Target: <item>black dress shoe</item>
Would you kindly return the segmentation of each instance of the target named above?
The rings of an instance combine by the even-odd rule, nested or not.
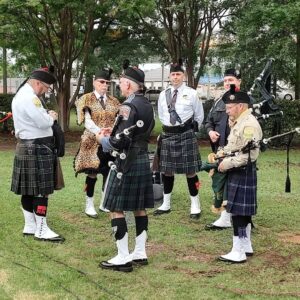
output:
[[[40,241],[44,241],[56,243],[63,243],[65,240],[65,238],[61,236],[56,236],[58,237],[48,238],[49,239],[34,237],[34,239]]]
[[[104,261],[100,263],[99,266],[100,267],[104,269],[108,269],[116,271],[126,272],[130,272],[134,270],[133,269],[132,262],[129,262],[125,264],[118,265],[112,264],[107,261]]]
[[[245,252],[246,256],[249,257],[253,256],[253,252]]]
[[[136,259],[132,260],[132,263],[135,265],[139,266],[148,265],[148,261],[147,258],[145,259]]]
[[[34,236],[34,233],[23,233],[24,238],[25,237],[29,237]]]
[[[170,209],[166,210],[162,210],[158,209],[154,211],[153,214],[155,216],[159,215],[166,214],[170,213],[172,211]]]
[[[199,220],[200,218],[200,213],[196,213],[198,214],[190,214],[190,218],[193,220]]]
[[[213,224],[208,224],[205,226],[205,230],[222,230],[230,228],[231,227],[220,227]]]
[[[98,218],[98,217],[97,213],[96,215],[91,215],[86,213],[87,216],[91,218],[95,218],[94,219]]]
[[[217,260],[228,263],[235,264],[245,263],[247,261],[245,260],[239,261],[235,261],[224,258],[221,256],[217,258],[219,259]]]

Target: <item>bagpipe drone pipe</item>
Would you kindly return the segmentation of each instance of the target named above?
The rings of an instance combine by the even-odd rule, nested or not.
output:
[[[282,133],[283,129],[283,112],[277,104],[276,104],[274,95],[270,94],[272,65],[275,59],[270,58],[267,62],[263,70],[255,80],[248,94],[251,98],[255,90],[257,90],[260,96],[259,101],[254,102],[252,106],[252,113],[258,120],[262,128],[264,137],[260,144],[261,151],[265,151],[267,147],[282,146],[286,148],[287,152],[286,170],[287,172],[285,188],[285,192],[291,192],[291,183],[289,175],[289,152],[291,143],[295,133],[300,133],[300,128],[296,128],[292,130]]]
[[[252,108],[251,106],[252,113],[258,120],[262,128],[264,135],[275,135],[281,133],[282,129],[283,112],[275,101],[274,95],[270,92],[271,88],[271,81],[272,65],[275,59],[270,58],[267,62],[259,76],[255,78],[254,82],[250,89],[248,93],[252,101]]]

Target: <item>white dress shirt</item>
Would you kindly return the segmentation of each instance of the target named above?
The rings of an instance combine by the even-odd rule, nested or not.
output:
[[[97,134],[102,129],[98,126],[97,126],[91,118],[91,116],[87,108],[85,111],[85,120],[84,124],[85,128],[91,132],[92,133]],[[94,93],[98,101],[100,101],[100,99],[101,95],[96,91],[94,91]],[[105,104],[107,99],[106,95],[107,94],[103,95],[103,100]]]
[[[29,83],[26,83],[17,93],[13,99],[12,104],[12,110],[15,132],[15,137],[22,139],[33,139],[51,136],[53,136],[52,126],[55,120],[48,114],[46,109],[42,105],[41,101],[34,92],[33,88],[31,87]]]
[[[175,109],[182,121],[184,123],[188,120],[193,117],[195,121],[197,121],[199,128],[202,123],[204,118],[204,114],[202,102],[199,98],[197,94],[196,90],[193,89],[187,86],[183,83],[180,87],[177,88],[178,91],[175,105]],[[159,118],[163,125],[168,126],[173,126],[170,122],[170,114],[168,110],[168,107],[166,99],[166,89],[160,93],[158,101],[158,114]],[[171,93],[172,97],[175,89],[174,87],[171,87]],[[177,121],[174,126],[177,126],[181,124]]]

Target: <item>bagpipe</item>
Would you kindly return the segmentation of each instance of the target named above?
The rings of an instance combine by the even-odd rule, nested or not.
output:
[[[212,169],[217,169],[221,161],[225,158],[230,157],[237,156],[242,153],[244,154],[247,153],[249,154],[249,161],[251,161],[250,158],[250,151],[257,148],[260,148],[261,140],[257,141],[253,139],[247,142],[245,146],[241,147],[241,148],[226,152],[221,149],[216,153],[210,153],[208,157],[209,157],[208,162],[204,162],[201,167],[200,171],[209,171]]]
[[[142,120],[138,120],[135,124],[126,128],[122,131],[118,133],[116,133],[117,128],[123,118],[123,116],[118,116],[115,123],[112,131],[111,136],[116,136],[114,137],[118,140],[125,139],[129,139],[129,146],[121,152],[120,152],[116,150],[115,149],[111,151],[111,155],[116,158],[118,157],[120,158],[117,162],[111,161],[108,162],[108,166],[110,167],[111,171],[115,171],[117,173],[116,176],[120,181],[120,184],[124,173],[126,173],[129,165],[134,155],[133,151],[130,147],[132,140],[130,137],[130,135],[136,128],[140,128],[144,126],[144,122]]]
[[[283,113],[278,105],[274,101],[275,97],[270,91],[270,82],[271,78],[272,66],[274,59],[270,58],[267,62],[264,68],[257,78],[256,77],[253,84],[248,92],[249,97],[253,100],[253,94],[256,89],[262,97],[260,102],[253,103],[251,109],[253,114],[260,122],[267,119],[271,117],[282,117]]]

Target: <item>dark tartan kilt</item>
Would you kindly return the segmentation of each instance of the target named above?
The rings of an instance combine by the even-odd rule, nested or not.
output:
[[[250,216],[256,214],[257,210],[257,181],[256,164],[252,164],[244,168],[234,170],[228,172],[228,190],[228,194],[227,211],[235,215]]]
[[[11,189],[15,194],[22,195],[45,195],[52,194],[54,190],[55,180],[55,167],[56,157],[53,151],[54,144],[40,145],[26,142],[26,143],[18,142],[16,148],[16,152],[14,160],[14,165],[12,177]]]
[[[117,211],[130,211],[143,210],[147,208],[154,208],[154,200],[152,178],[152,173],[150,169],[150,164],[147,152],[139,153],[137,157],[133,162],[128,172],[123,175],[121,181],[116,177],[117,171],[111,170],[106,185],[105,190],[104,207],[108,209],[112,212]]]
[[[180,134],[176,133],[163,133],[160,155],[160,172],[164,173],[191,174],[196,173],[200,170],[201,166],[201,158],[199,153],[197,140],[193,130],[192,129]]]

